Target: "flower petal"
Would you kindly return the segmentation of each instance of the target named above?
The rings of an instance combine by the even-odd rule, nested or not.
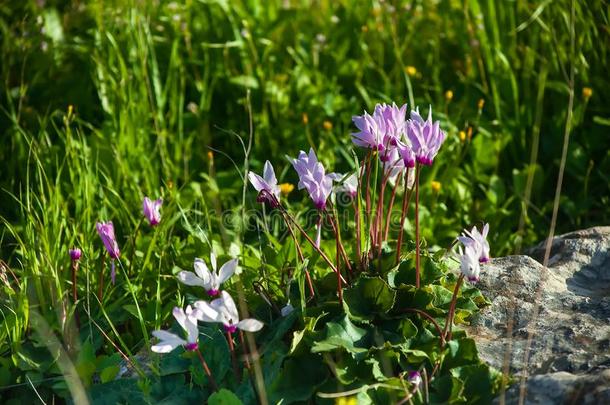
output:
[[[263,173],[263,177],[267,184],[270,185],[276,185],[277,183],[277,179],[273,168],[270,162],[267,160],[265,163]]]
[[[234,301],[230,295],[226,291],[222,291],[221,296],[222,302],[226,315],[232,323],[236,323],[239,319],[239,315]]]
[[[205,322],[209,322],[212,323],[217,322],[221,322],[219,312],[214,308],[206,301],[201,300],[194,303],[195,308],[200,311],[195,314],[198,320]]]
[[[237,266],[238,262],[238,260],[237,259],[233,259],[223,264],[219,271],[218,280],[219,284],[223,283],[233,275]]]
[[[252,318],[248,318],[241,321],[237,323],[236,327],[242,330],[250,332],[254,332],[258,331],[262,328],[264,324],[262,322]]]
[[[192,272],[188,271],[182,271],[178,273],[177,277],[179,281],[186,285],[191,286],[198,286],[205,287],[206,285],[205,281],[203,280]]]
[[[168,332],[164,330],[157,330],[152,332],[153,336],[161,340],[156,344],[151,347],[151,351],[158,353],[168,353],[170,352],[179,346],[187,344],[187,342],[178,336],[172,333]]]
[[[212,275],[205,262],[201,258],[196,258],[194,262],[194,269],[198,276],[203,280],[205,288],[209,288],[212,281]]]
[[[268,185],[262,177],[257,174],[253,172],[249,171],[248,176],[248,178],[250,182],[255,189],[257,191],[266,190],[268,187]]]

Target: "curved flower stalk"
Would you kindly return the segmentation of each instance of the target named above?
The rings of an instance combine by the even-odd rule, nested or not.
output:
[[[187,334],[186,339],[165,330],[157,330],[152,332],[153,336],[159,339],[159,342],[151,347],[151,351],[158,353],[169,353],[181,345],[188,351],[194,351],[198,349],[198,333],[197,321],[201,316],[200,310],[193,309],[190,305],[186,307],[186,311],[179,307],[175,307],[172,312],[174,317],[178,323]]]
[[[200,311],[198,319],[204,322],[217,323],[222,323],[224,328],[227,333],[231,334],[235,332],[239,329],[244,331],[253,332],[259,331],[263,327],[263,323],[255,319],[251,318],[240,320],[237,308],[233,299],[226,291],[222,291],[220,298],[213,300],[210,304],[206,301],[198,301],[193,305]]]
[[[268,160],[265,163],[263,171],[263,177],[262,177],[251,171],[248,172],[248,178],[253,187],[258,191],[257,202],[269,204],[272,208],[276,208],[277,204],[280,200],[281,188],[278,183],[273,167]],[[275,199],[269,197],[270,195],[275,197]],[[267,193],[260,193],[264,190]]]
[[[160,209],[164,199],[160,198],[154,201],[147,197],[145,197],[143,201],[143,214],[150,224],[153,227],[159,224],[161,219]]]
[[[237,259],[232,259],[225,263],[217,271],[217,260],[215,254],[211,252],[210,261],[212,267],[212,271],[210,271],[205,262],[200,258],[196,258],[194,262],[194,267],[195,273],[188,271],[182,271],[178,273],[177,277],[183,284],[191,286],[200,286],[204,288],[209,296],[213,297],[218,295],[220,291],[220,285],[230,278],[234,273],[237,267],[238,261]]]
[[[114,231],[114,227],[112,221],[105,222],[96,222],[96,228],[98,233],[111,259],[111,279],[113,284],[115,283],[115,279],[116,273],[114,260],[118,259],[120,256],[120,251],[115,235]]]
[[[478,254],[477,260],[481,263],[487,263],[490,259],[490,249],[489,244],[487,240],[487,236],[489,231],[489,225],[487,222],[483,227],[482,232],[479,232],[475,225],[470,231],[466,230],[457,238],[465,247],[471,247],[473,251]]]

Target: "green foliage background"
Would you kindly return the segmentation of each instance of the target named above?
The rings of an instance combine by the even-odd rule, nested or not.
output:
[[[90,315],[105,329],[116,323],[122,351],[137,352],[147,341],[149,331],[164,324],[178,292],[171,272],[190,268],[194,256],[206,256],[212,246],[226,256],[241,251],[245,279],[265,278],[281,267],[281,243],[276,240],[259,250],[260,234],[242,229],[242,209],[257,207],[251,191],[243,198],[243,165],[259,170],[266,159],[273,161],[281,181],[296,183],[285,157],[313,145],[327,166],[341,172],[351,167],[351,117],[381,101],[414,104],[425,110],[430,104],[449,136],[432,170],[424,172],[423,234],[430,246],[447,246],[463,227],[483,219],[490,222],[494,255],[514,253],[541,240],[548,231],[570,91],[567,72],[574,65],[574,115],[557,232],[608,223],[610,188],[609,92],[610,8],[604,0],[575,2],[575,54],[570,52],[570,1],[441,0],[437,1],[163,1],[8,1],[0,5],[0,162],[0,257],[14,273],[3,271],[2,313],[5,327],[0,330],[0,385],[21,384],[26,373],[34,380],[56,366],[41,354],[47,350],[29,334],[30,323],[39,313],[52,330],[65,332],[66,298],[70,289],[66,249],[76,243],[86,252],[78,282],[87,293],[95,289],[100,245],[93,226],[98,219],[113,219],[133,286],[112,286],[111,299]],[[154,231],[139,226],[142,196],[165,196],[163,225]],[[95,336],[94,363],[78,373],[89,376],[118,364],[108,359],[117,351],[92,326],[87,333]],[[295,210],[309,202],[295,191],[290,197]],[[430,181],[441,182],[440,192],[431,192]],[[254,128],[248,160],[243,152],[248,149],[250,128]],[[583,94],[585,86],[593,90],[590,98]],[[40,390],[52,390],[53,380]]]

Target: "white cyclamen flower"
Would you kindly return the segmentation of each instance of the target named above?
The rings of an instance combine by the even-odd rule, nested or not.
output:
[[[329,174],[334,181],[340,183],[335,186],[335,193],[344,193],[350,196],[352,199],[356,197],[358,192],[358,178],[355,172],[348,176],[347,178],[345,174],[333,173]],[[343,182],[340,181],[343,180]]]
[[[217,270],[217,262],[216,257],[213,252],[210,256],[210,260],[212,267],[212,271],[209,270],[205,262],[201,258],[196,258],[194,262],[194,267],[195,273],[188,271],[181,271],[177,276],[180,282],[190,286],[201,286],[207,291],[208,295],[213,297],[219,294],[220,285],[223,283],[233,275],[236,269],[238,263],[238,259],[233,259],[223,264],[219,270]]]
[[[190,305],[186,307],[186,311],[179,307],[175,307],[173,310],[173,315],[179,324],[187,333],[187,338],[186,340],[170,332],[163,330],[157,330],[152,332],[153,336],[159,339],[159,342],[151,347],[151,351],[158,353],[167,353],[172,351],[179,346],[183,346],[186,350],[193,351],[198,348],[198,332],[197,321],[201,316],[199,309],[193,309]]]
[[[461,247],[458,247],[458,252],[460,255],[460,268],[462,273],[466,277],[468,281],[475,283],[479,281],[480,274],[479,253],[471,246],[466,245],[463,251]]]
[[[259,330],[263,327],[263,323],[255,319],[251,318],[245,319],[240,321],[238,311],[234,301],[230,295],[226,291],[222,291],[220,298],[214,300],[210,303],[203,301],[197,301],[194,305],[200,312],[199,320],[206,322],[211,322],[222,323],[225,330],[229,333],[233,333],[238,329],[250,332],[255,332]]]
[[[489,244],[487,240],[487,236],[489,231],[489,224],[486,223],[483,228],[481,234],[476,227],[473,227],[471,231],[465,230],[462,235],[458,237],[459,241],[464,244],[465,247],[470,247],[478,253],[478,259],[480,263],[487,263],[490,259],[490,248]]]

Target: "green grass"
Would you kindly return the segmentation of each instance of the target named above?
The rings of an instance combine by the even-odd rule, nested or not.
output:
[[[32,394],[26,376],[35,382],[61,374],[47,351],[41,330],[52,330],[70,348],[85,340],[94,347],[97,372],[105,369],[104,360],[119,350],[130,356],[146,346],[150,331],[166,324],[173,305],[187,301],[171,276],[178,269],[190,269],[194,256],[206,257],[212,247],[226,256],[236,251],[242,254],[244,285],[274,270],[266,258],[273,255],[259,241],[281,237],[244,228],[241,211],[257,207],[252,191],[243,196],[244,166],[259,170],[266,159],[274,161],[281,182],[296,183],[296,176],[284,158],[312,145],[327,166],[341,172],[355,166],[350,144],[351,116],[372,108],[376,102],[407,102],[425,109],[431,103],[449,137],[433,169],[424,172],[423,182],[440,181],[440,193],[423,186],[427,205],[421,208],[424,237],[432,247],[445,247],[463,227],[485,218],[491,224],[494,255],[513,254],[545,238],[549,227],[569,94],[567,72],[574,63],[576,98],[557,232],[608,223],[610,216],[610,156],[608,91],[610,12],[605,1],[576,2],[576,55],[569,54],[569,1],[347,1],[230,1],[145,2],[103,1],[10,2],[0,5],[0,134],[0,257],[11,271],[3,271],[0,340],[0,386],[16,387],[0,390],[2,400]],[[114,286],[106,282],[103,306],[96,301],[102,249],[94,225],[101,219],[115,222],[123,263]],[[76,244],[85,251],[78,278],[78,292],[89,319],[78,340],[70,323],[70,266],[67,249]],[[141,223],[141,199],[146,195],[165,198],[162,224],[155,230]],[[35,385],[40,395],[47,399],[66,388],[52,380]],[[89,358],[75,361],[80,377],[92,375]],[[289,198],[294,209],[307,205],[306,197],[295,190]],[[32,320],[43,318],[48,328],[32,328]],[[590,99],[582,95],[585,86],[593,90]],[[254,129],[249,150],[250,118]]]

